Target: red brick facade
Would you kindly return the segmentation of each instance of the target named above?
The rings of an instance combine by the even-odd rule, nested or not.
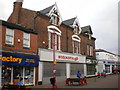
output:
[[[15,8],[14,6],[13,12],[9,18],[8,17],[8,22],[16,23],[21,25],[22,26],[33,29],[38,33],[38,47],[41,47],[48,48],[48,31],[47,27],[53,24],[50,23],[50,18],[47,16],[40,13],[36,13],[36,11],[34,11],[22,8],[22,2],[18,2],[16,3],[15,4]],[[66,52],[73,53],[72,40],[72,35],[74,35],[73,28],[72,28],[68,26],[63,23],[59,26],[57,26],[62,33],[61,34],[61,51]],[[81,40],[80,47],[80,54],[85,55],[89,58],[95,57],[95,50],[94,52],[95,46],[95,38],[89,39],[88,35],[82,34],[82,32],[79,36]],[[87,55],[87,45],[91,45],[93,48],[93,56],[91,56]],[[43,40],[46,43],[44,44],[43,45]],[[19,15],[17,15],[15,14],[19,13]]]
[[[26,55],[37,55],[37,44],[38,46],[37,39],[37,33],[36,33],[32,31],[25,31],[30,29],[25,28],[15,24],[11,23],[9,23],[5,21],[0,20],[1,24],[0,27],[0,31],[2,35],[1,36],[0,45],[0,49],[2,52],[19,53],[20,55],[20,52],[23,56],[23,54]],[[13,41],[14,43],[13,45],[9,44],[6,44],[6,29],[8,28],[12,30],[14,30],[14,35],[13,39],[14,37]],[[27,48],[23,47],[23,34],[25,33],[29,33],[30,35],[30,48]],[[36,84],[37,84],[38,78],[38,68],[36,65],[35,70],[36,74],[35,83]]]
[[[5,43],[6,33],[6,26],[2,26],[2,50],[16,52],[28,53],[32,53],[37,54],[37,35],[36,34],[32,34],[31,32],[30,36],[30,40],[31,44],[30,42],[30,48],[24,48],[23,45],[23,33],[25,32],[17,29],[13,29],[14,31],[14,45],[8,45]],[[19,44],[18,39],[20,39],[20,43]],[[35,43],[32,43],[33,42]]]

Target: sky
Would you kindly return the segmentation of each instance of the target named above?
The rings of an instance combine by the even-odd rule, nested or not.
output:
[[[83,27],[89,25],[91,26],[93,33],[93,37],[97,38],[96,39],[96,49],[103,49],[113,53],[118,54],[118,4],[119,0],[24,0],[23,3],[23,8],[25,8],[36,11],[39,11],[56,3],[58,7],[60,13],[63,21],[77,16],[78,19],[80,24],[80,27]],[[6,21],[8,17],[9,17],[13,10],[13,2],[17,0],[0,0],[0,19],[4,20]]]

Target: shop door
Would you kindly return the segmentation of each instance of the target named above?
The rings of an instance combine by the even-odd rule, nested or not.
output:
[[[25,71],[24,84],[27,85],[33,85],[34,83],[34,67],[25,67]]]
[[[19,66],[14,66],[13,69],[13,81],[14,85],[22,85],[23,83],[23,67]]]
[[[105,65],[105,67],[106,73],[110,73],[110,65]]]

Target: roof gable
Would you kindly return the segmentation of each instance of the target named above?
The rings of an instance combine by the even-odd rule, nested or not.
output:
[[[53,13],[57,14],[59,17],[60,23],[61,25],[62,19],[62,18],[57,5],[55,2],[55,4],[51,6],[40,11],[40,13],[41,13],[49,17],[51,17]]]
[[[74,32],[76,32],[75,29],[76,31],[76,26],[77,26],[79,30],[78,33],[79,35],[81,33],[81,29],[78,18],[76,17],[63,21],[63,25],[64,24],[74,29]]]

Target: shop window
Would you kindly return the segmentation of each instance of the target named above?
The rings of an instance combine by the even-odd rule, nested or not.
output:
[[[6,29],[6,42],[4,43],[9,44],[13,45],[14,43],[14,30],[7,28]]]
[[[34,78],[33,80],[34,76],[34,67],[29,67],[15,66],[4,66],[3,64],[2,69],[2,85],[10,83],[13,83],[15,85],[34,85]]]
[[[3,64],[2,69],[2,85],[7,84],[11,82],[11,77],[12,67],[10,66],[4,66]]]
[[[94,75],[96,71],[95,69],[95,65],[89,64],[91,65],[87,65],[87,75]]]
[[[23,36],[23,47],[28,47],[29,49],[30,45],[30,34],[26,33],[24,33]]]

